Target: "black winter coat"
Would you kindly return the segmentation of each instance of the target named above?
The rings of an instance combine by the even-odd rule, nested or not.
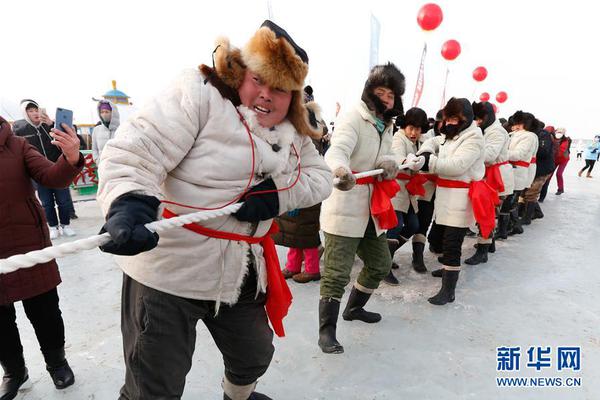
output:
[[[555,167],[554,160],[554,144],[552,139],[552,135],[548,132],[543,130],[538,134],[539,145],[538,150],[536,156],[536,178],[542,176],[548,175],[553,172]]]
[[[18,136],[24,138],[43,155],[52,162],[56,162],[62,154],[61,149],[50,142],[54,139],[50,136],[50,130],[54,127],[42,124],[37,128],[26,122],[22,124],[22,121],[17,121],[16,126],[18,126],[14,132]]]

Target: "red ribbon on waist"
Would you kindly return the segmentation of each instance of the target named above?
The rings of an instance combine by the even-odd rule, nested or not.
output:
[[[475,219],[479,225],[481,236],[487,239],[493,231],[495,224],[495,208],[500,202],[498,192],[494,189],[484,180],[467,182],[438,178],[437,183],[438,187],[469,189],[468,196],[471,202]]]
[[[530,164],[536,164],[537,159],[535,158],[537,157],[532,157],[530,161]]]
[[[371,184],[373,185],[373,193],[371,197],[370,211],[381,229],[391,229],[397,226],[398,222],[391,200],[401,188],[395,179],[389,180],[383,180],[379,181],[376,177],[372,176],[358,179],[356,183],[360,185]]]
[[[522,167],[527,168],[529,167],[530,163],[525,161],[510,161],[510,163],[514,166],[518,166]]]
[[[500,169],[500,166],[503,165],[508,164],[508,162],[500,162],[502,163],[497,163],[486,167],[485,175],[485,179],[488,184],[489,185],[498,192],[500,193],[504,192],[505,188],[503,180]]]
[[[265,309],[274,331],[280,337],[285,336],[283,324],[283,320],[287,314],[292,302],[292,294],[282,274],[274,242],[271,236],[280,230],[274,220],[266,235],[261,237],[253,237],[229,232],[219,231],[204,227],[198,224],[194,223],[184,225],[183,227],[198,234],[213,238],[234,241],[241,241],[251,244],[260,244],[263,249],[267,274],[267,288]],[[170,218],[175,217],[178,215],[167,209],[163,209],[163,218]]]

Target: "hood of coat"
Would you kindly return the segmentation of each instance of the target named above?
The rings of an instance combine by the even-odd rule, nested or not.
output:
[[[41,124],[41,122],[37,125],[34,124],[29,117],[26,111],[27,107],[31,104],[32,104],[39,109],[39,104],[35,101],[30,99],[26,99],[21,101],[20,105],[23,117],[28,124],[36,128],[38,128]]]
[[[111,120],[108,127],[110,131],[114,132],[119,127],[120,123],[120,115],[117,106],[111,102],[107,100],[100,100],[97,105],[97,114],[103,124],[102,118],[100,116],[100,107],[104,104],[108,104],[111,108]]]

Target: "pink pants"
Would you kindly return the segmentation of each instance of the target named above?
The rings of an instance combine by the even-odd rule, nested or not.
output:
[[[564,191],[564,188],[563,173],[566,167],[569,160],[567,160],[559,164],[556,170],[557,185],[559,190]]]
[[[288,252],[286,265],[285,267],[288,271],[297,273],[301,272],[302,258],[304,253],[305,272],[310,273],[319,273],[319,253],[318,248],[308,248],[304,249],[290,248]]]

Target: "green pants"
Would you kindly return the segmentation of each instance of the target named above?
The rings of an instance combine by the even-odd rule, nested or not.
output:
[[[356,254],[365,264],[357,279],[357,283],[367,289],[373,290],[377,288],[380,282],[390,271],[392,262],[385,233],[377,237],[373,221],[371,219],[362,238],[354,238],[324,233],[324,270],[320,284],[320,296],[341,299],[344,293],[345,287],[350,282],[350,275]]]

